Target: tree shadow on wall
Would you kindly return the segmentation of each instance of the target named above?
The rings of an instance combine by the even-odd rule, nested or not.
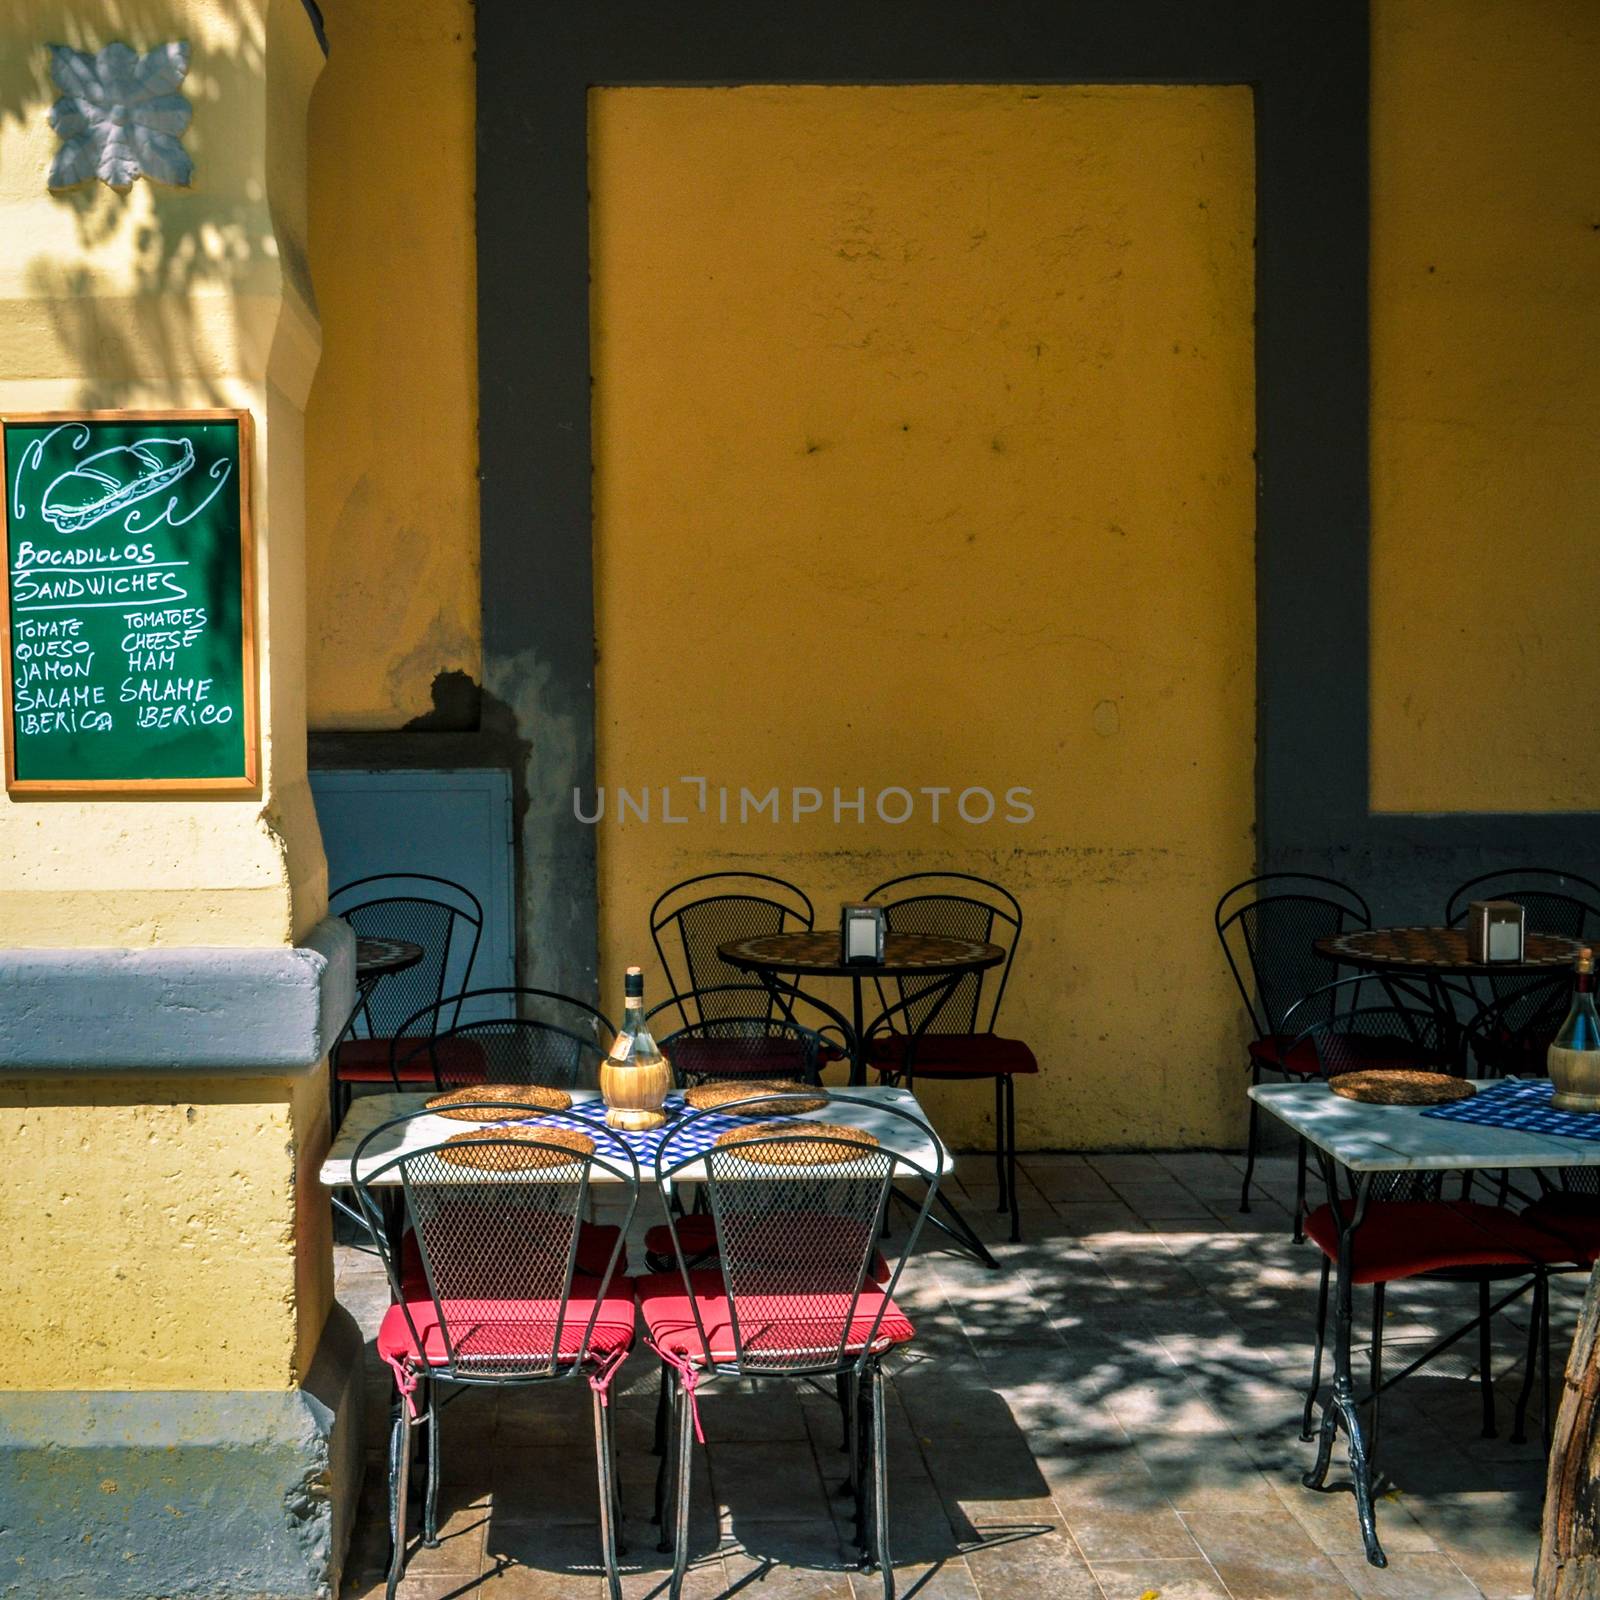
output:
[[[43,249],[24,268],[27,294],[46,313],[65,358],[57,369],[81,374],[75,402],[87,408],[127,404],[130,386],[179,387],[194,404],[223,405],[230,399],[216,385],[216,353],[246,333],[236,325],[240,299],[278,294],[281,275],[289,278],[310,307],[314,306],[307,267],[298,248],[275,229],[260,180],[210,187],[207,176],[231,157],[224,142],[234,123],[226,103],[235,86],[263,74],[268,53],[264,22],[240,10],[231,40],[197,39],[180,90],[195,110],[182,143],[195,164],[192,187],[175,188],[140,177],[124,192],[97,180],[52,193],[53,203],[71,216],[75,248],[59,255]],[[46,189],[49,161],[61,146],[47,119],[61,92],[51,78],[51,45],[62,44],[90,53],[120,41],[143,53],[174,38],[170,8],[150,0],[82,0],[65,26],[55,17],[39,19],[35,44],[0,55],[0,134],[28,133],[27,151],[47,151],[37,173],[0,173],[11,190]]]

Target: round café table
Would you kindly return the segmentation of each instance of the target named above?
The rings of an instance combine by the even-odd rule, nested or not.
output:
[[[1470,957],[1466,929],[1435,926],[1399,926],[1354,930],[1314,940],[1315,953],[1330,961],[1366,973],[1392,978],[1397,986],[1418,985],[1449,1036],[1463,1043],[1466,1031],[1457,1014],[1454,997],[1464,992],[1476,1003],[1479,997],[1450,983],[1450,979],[1550,978],[1571,967],[1580,946],[1576,940],[1528,931],[1522,960],[1475,961]]]
[[[993,944],[939,935],[887,932],[884,961],[869,964],[844,962],[838,931],[778,933],[731,941],[718,946],[719,957],[738,970],[754,973],[782,1005],[786,996],[796,996],[830,1016],[844,1033],[851,1066],[849,1082],[853,1088],[865,1085],[867,1068],[862,985],[866,979],[937,980],[917,987],[915,1000],[934,999],[926,1020],[933,1019],[944,999],[966,975],[993,967],[1005,960],[1005,950]],[[852,1014],[849,1018],[800,988],[801,979],[844,978],[852,985]]]
[[[921,980],[910,999],[932,1001],[922,1026],[906,1030],[918,1036],[965,976],[1003,963],[1006,952],[994,944],[938,935],[888,932],[883,962],[849,964],[843,960],[839,932],[784,932],[721,943],[717,953],[732,967],[756,975],[787,1014],[787,998],[796,996],[832,1018],[844,1035],[850,1059],[850,1086],[866,1085],[866,1030],[863,1020],[863,984],[866,979]],[[930,1209],[926,1221],[959,1242],[989,1269],[999,1265],[941,1186],[934,1199],[943,1217]],[[804,979],[841,978],[851,981],[853,1015],[849,1018],[799,986]],[[903,992],[899,1002],[889,1006],[877,1021],[899,1012],[904,1016],[907,999]],[[909,1197],[892,1190],[896,1197],[910,1205]]]
[[[1316,940],[1314,950],[1327,959],[1365,971],[1389,971],[1416,976],[1469,977],[1542,976],[1571,965],[1579,947],[1577,941],[1558,936],[1527,932],[1524,957],[1519,961],[1473,961],[1469,954],[1465,929],[1433,926],[1399,926],[1354,930]]]

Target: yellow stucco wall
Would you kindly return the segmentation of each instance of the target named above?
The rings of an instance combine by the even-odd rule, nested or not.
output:
[[[308,407],[308,699],[313,729],[395,728],[430,709],[433,677],[451,669],[480,679],[474,174],[473,10],[469,0],[397,5],[391,0],[341,0],[326,9],[331,54],[311,104],[310,249],[325,332],[324,351]]]
[[[1582,810],[1600,808],[1600,682],[1591,654],[1600,599],[1595,559],[1600,515],[1600,253],[1600,9],[1588,0],[1376,0],[1373,6],[1372,465],[1372,804],[1383,811]]]
[[[1037,1045],[1047,1076],[1019,1094],[1019,1137],[1029,1145],[1205,1144],[1233,1140],[1241,1126],[1237,1006],[1214,946],[1209,914],[1219,887],[1249,872],[1253,810],[1252,99],[1244,88],[880,88],[594,91],[590,107],[600,782],[611,787],[671,784],[684,824],[601,824],[602,972],[647,957],[646,911],[658,890],[693,871],[741,865],[798,880],[830,921],[840,902],[903,870],[963,867],[1005,881],[1022,899],[1029,922],[1004,1022]],[[970,825],[924,798],[910,823],[879,822],[871,798],[888,786],[1031,787],[1033,823]],[[737,825],[737,788],[813,786],[827,798],[819,815]],[[986,1136],[991,1094],[979,1085],[928,1091],[942,1129],[959,1142]],[[832,820],[833,787],[867,790],[866,821]],[[680,775],[705,776],[714,796],[704,815]],[[735,821],[718,824],[715,787],[734,787]]]
[[[326,1195],[314,1178],[326,1141],[326,1085],[320,1075],[294,1080],[0,1082],[0,1117],[6,1130],[7,1159],[0,1167],[0,1216],[14,1221],[0,1232],[0,1267],[12,1287],[1,1322],[8,1352],[0,1387],[24,1390],[268,1390],[286,1387],[304,1373],[331,1302]]]

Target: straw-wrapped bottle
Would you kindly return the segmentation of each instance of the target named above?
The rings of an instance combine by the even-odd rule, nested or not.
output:
[[[645,1018],[642,968],[633,965],[626,969],[624,1018],[622,1026],[600,1070],[600,1089],[608,1110],[606,1120],[609,1127],[625,1131],[641,1131],[659,1127],[667,1120],[661,1108],[672,1085],[671,1067],[650,1034]]]

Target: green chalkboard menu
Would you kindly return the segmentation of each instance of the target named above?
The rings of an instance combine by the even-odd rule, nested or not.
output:
[[[229,411],[59,413],[0,417],[7,580],[0,588],[0,676],[3,680],[6,782],[9,793],[251,791],[258,783],[253,546],[250,513],[250,413]]]

